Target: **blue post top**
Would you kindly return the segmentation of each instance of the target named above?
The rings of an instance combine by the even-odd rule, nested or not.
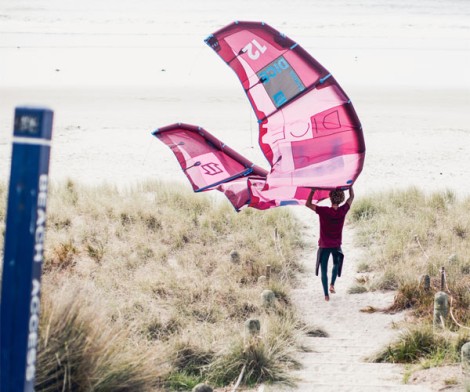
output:
[[[53,111],[47,108],[37,107],[30,107],[26,106],[24,107],[17,107],[15,110],[14,133],[13,132],[14,137],[24,137],[51,140],[52,132]]]

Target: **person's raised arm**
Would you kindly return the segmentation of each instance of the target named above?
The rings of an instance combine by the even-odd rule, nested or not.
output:
[[[346,202],[347,203],[351,206],[355,196],[354,191],[352,185],[349,189],[349,197]]]
[[[316,209],[316,204],[314,204],[312,203],[312,199],[316,189],[315,188],[311,188],[311,190],[306,202],[305,206],[315,211]]]

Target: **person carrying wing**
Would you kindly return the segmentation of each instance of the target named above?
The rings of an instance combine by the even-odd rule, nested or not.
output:
[[[342,232],[346,215],[350,208],[354,198],[354,191],[351,185],[349,189],[349,197],[343,205],[341,205],[345,199],[345,195],[343,190],[337,189],[330,191],[329,196],[331,203],[331,207],[322,206],[312,203],[312,199],[316,189],[312,188],[310,193],[306,202],[306,206],[314,211],[319,215],[320,227],[319,248],[317,254],[316,276],[320,265],[321,269],[321,279],[326,302],[329,301],[329,293],[335,293],[334,286],[337,276],[341,276],[341,269],[344,256],[341,248],[342,238]],[[333,260],[333,266],[331,282],[328,293],[328,260],[331,253]]]

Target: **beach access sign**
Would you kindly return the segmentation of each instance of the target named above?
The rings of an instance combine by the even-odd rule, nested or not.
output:
[[[53,112],[45,108],[18,107],[15,111],[12,158],[7,211],[2,280],[0,323],[0,392],[34,391],[36,368],[40,308],[41,278],[44,249],[49,166],[52,130]]]

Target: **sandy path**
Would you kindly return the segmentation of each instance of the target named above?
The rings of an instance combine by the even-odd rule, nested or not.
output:
[[[303,259],[305,264],[306,272],[302,277],[298,288],[293,291],[293,298],[303,319],[308,325],[322,328],[329,334],[329,338],[313,337],[306,337],[303,344],[312,351],[299,354],[299,359],[304,368],[293,373],[298,380],[297,389],[286,388],[282,390],[304,392],[337,391],[432,391],[428,387],[402,384],[404,367],[397,365],[368,363],[363,359],[376,351],[398,334],[398,330],[393,329],[393,323],[403,319],[403,314],[389,315],[378,313],[369,314],[359,311],[366,306],[383,307],[389,305],[393,299],[393,293],[382,293],[348,294],[347,289],[355,284],[356,264],[366,255],[361,250],[353,246],[353,232],[350,226],[345,227],[343,246],[346,256],[342,276],[336,282],[336,294],[331,294],[329,303],[324,300],[320,278],[315,276],[314,265],[318,231],[318,220],[315,215],[302,208],[297,208],[293,211],[305,225],[305,237],[309,245],[306,249]],[[281,390],[279,386],[265,386],[263,390],[272,392]]]

